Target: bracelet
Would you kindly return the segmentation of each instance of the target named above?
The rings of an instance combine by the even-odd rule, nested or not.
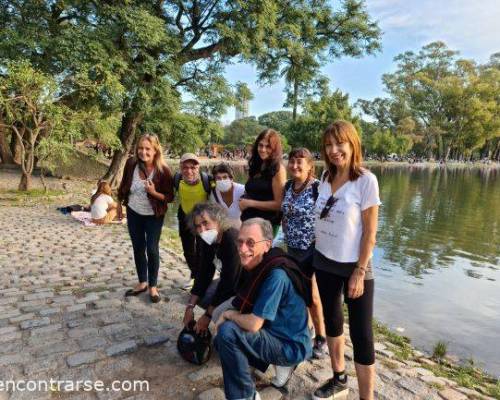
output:
[[[195,308],[195,304],[189,303],[188,303],[186,307],[186,308],[190,308],[194,309]]]
[[[356,264],[356,268],[357,268],[364,272],[365,274],[367,271],[367,267],[362,267],[358,264]]]

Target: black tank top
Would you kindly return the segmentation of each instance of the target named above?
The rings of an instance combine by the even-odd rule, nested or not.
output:
[[[267,174],[263,175],[261,174],[250,178],[249,178],[245,185],[245,198],[260,201],[272,201],[274,197],[272,189],[272,182],[273,176]],[[251,218],[259,217],[269,221],[274,225],[279,219],[279,213],[276,211],[266,211],[254,208],[246,208],[241,215],[241,220],[244,221]]]

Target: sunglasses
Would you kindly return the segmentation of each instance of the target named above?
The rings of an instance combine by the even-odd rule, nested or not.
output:
[[[240,247],[244,245],[242,244],[246,244],[247,247],[251,249],[255,247],[256,244],[262,242],[269,241],[269,239],[265,239],[257,241],[256,241],[252,239],[243,240],[241,239],[237,239],[236,242],[238,247]]]
[[[328,199],[325,205],[320,214],[320,219],[324,219],[328,214],[331,209],[336,203],[339,199],[331,195]]]

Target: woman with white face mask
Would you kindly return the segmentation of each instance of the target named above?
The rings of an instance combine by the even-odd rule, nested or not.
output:
[[[218,203],[227,211],[229,220],[235,228],[239,229],[241,222],[240,218],[241,214],[241,210],[239,206],[239,201],[245,190],[244,185],[234,182],[234,174],[232,169],[228,164],[222,163],[213,167],[212,174],[215,180],[215,187],[210,195],[209,201]]]
[[[196,205],[193,210],[188,216],[188,223],[194,234],[201,238],[200,255],[201,262],[191,292],[191,296],[186,308],[183,322],[186,327],[194,320],[194,307],[199,306],[207,311],[199,318],[194,329],[199,333],[207,330],[211,320],[217,321],[211,316],[220,314],[222,304],[230,304],[226,301],[234,295],[243,271],[240,264],[240,259],[236,242],[238,232],[229,222],[226,211],[221,205],[214,203],[202,203]],[[214,278],[217,271],[220,278]]]

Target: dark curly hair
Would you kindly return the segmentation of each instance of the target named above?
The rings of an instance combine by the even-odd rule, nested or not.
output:
[[[252,148],[251,158],[249,160],[249,176],[253,177],[259,173],[263,176],[268,176],[273,177],[279,169],[282,158],[282,148],[281,139],[279,133],[272,129],[264,129],[257,137]],[[270,157],[266,160],[262,160],[258,152],[258,145],[263,139],[267,139],[271,148],[271,152]]]

